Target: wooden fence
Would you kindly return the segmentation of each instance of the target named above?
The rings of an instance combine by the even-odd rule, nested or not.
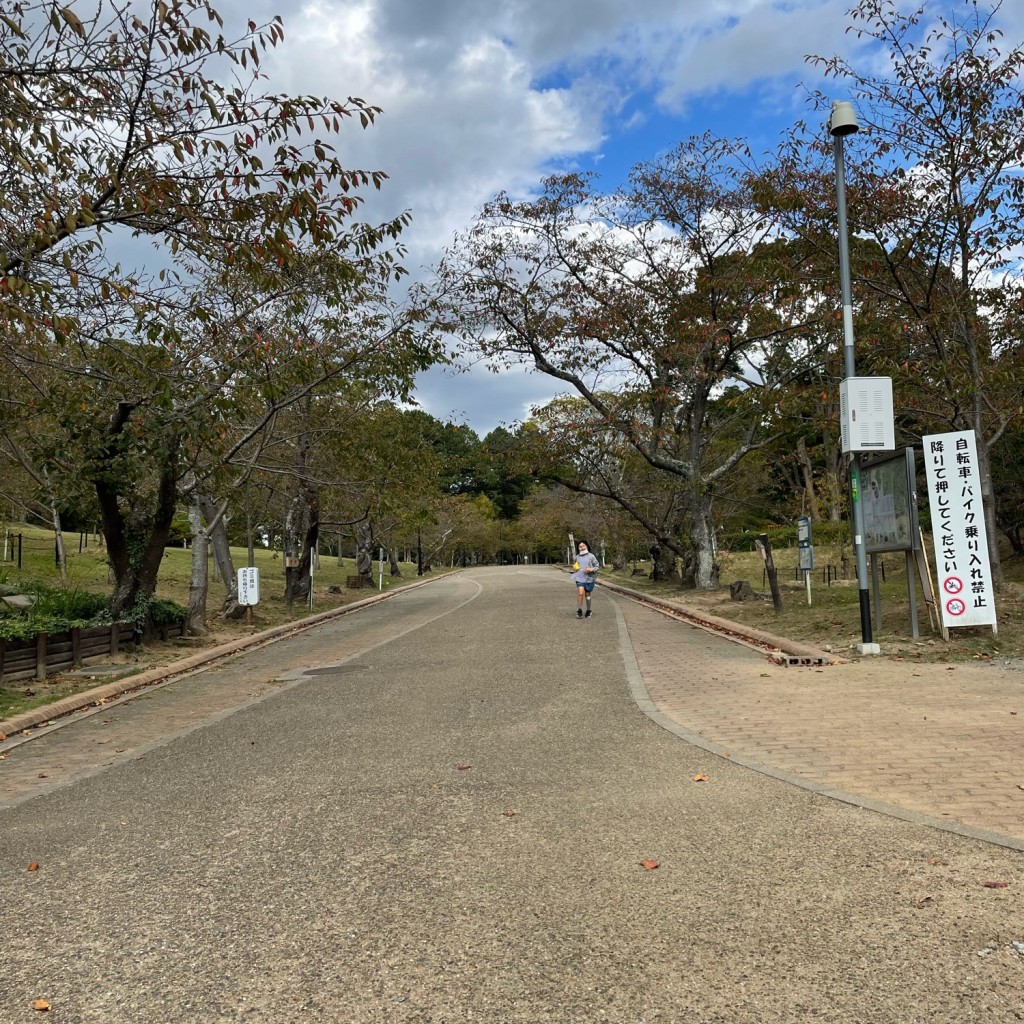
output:
[[[13,641],[0,638],[0,682],[28,679],[45,680],[48,675],[99,661],[134,647],[133,629],[131,623],[114,623],[108,626],[77,627],[66,632],[50,635],[40,632],[34,641]],[[183,630],[180,624],[160,629],[162,639],[181,635]]]

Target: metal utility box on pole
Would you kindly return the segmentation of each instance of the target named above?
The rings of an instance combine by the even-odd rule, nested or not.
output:
[[[892,379],[887,377],[848,377],[840,383],[840,420],[842,453],[887,452],[895,450],[894,417]]]

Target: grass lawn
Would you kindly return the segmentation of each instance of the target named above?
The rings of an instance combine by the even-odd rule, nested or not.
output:
[[[645,576],[631,576],[631,567],[620,573],[606,571],[605,576],[615,582],[676,601],[684,605],[793,640],[809,643],[843,656],[850,655],[861,640],[859,597],[855,560],[847,547],[848,579],[822,579],[826,565],[842,566],[839,548],[815,546],[815,570],[811,572],[810,605],[802,575],[798,576],[798,548],[777,548],[773,553],[783,604],[782,612],[775,613],[761,555],[756,552],[721,552],[720,557],[722,588],[711,592],[684,591],[675,586],[652,582]],[[1024,559],[1006,559],[1002,565],[1008,582],[997,599],[998,636],[987,627],[950,630],[948,643],[930,620],[921,585],[914,571],[920,636],[913,638],[904,553],[878,555],[880,577],[884,566],[885,581],[880,583],[881,625],[876,625],[876,611],[872,593],[872,634],[886,657],[940,661],[1024,659]],[[760,596],[757,600],[735,601],[730,598],[728,583],[745,579]],[[649,570],[649,562],[638,567]]]

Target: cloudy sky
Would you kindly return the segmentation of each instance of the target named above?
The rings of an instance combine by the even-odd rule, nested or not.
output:
[[[233,8],[258,21],[282,13],[287,41],[265,65],[272,91],[310,92],[340,99],[354,94],[384,109],[383,117],[368,132],[347,129],[337,146],[350,166],[384,169],[391,177],[373,212],[381,216],[409,209],[414,221],[405,238],[413,274],[435,261],[454,233],[468,225],[475,211],[498,190],[526,196],[544,174],[560,169],[594,170],[613,187],[636,162],[652,159],[679,140],[706,131],[746,138],[756,152],[770,150],[788,126],[808,113],[805,87],[821,85],[803,58],[809,53],[854,57],[855,39],[846,33],[848,0],[521,0],[318,0],[302,5],[271,0],[222,0],[219,6],[227,17]],[[496,425],[526,418],[531,404],[552,397],[556,390],[547,378],[514,373],[495,375],[479,370],[455,376],[433,371],[423,377],[417,394],[422,407],[435,416],[468,423],[482,436]],[[1013,41],[1024,35],[1024,2],[1007,0],[1003,20]],[[963,9],[963,0],[924,0],[936,10]]]

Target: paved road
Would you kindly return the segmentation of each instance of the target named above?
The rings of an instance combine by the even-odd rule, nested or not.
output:
[[[630,698],[632,657],[621,614],[606,593],[597,595],[593,620],[576,621],[572,587],[543,569],[488,569],[440,581],[35,739],[0,762],[0,893],[6,926],[0,962],[0,1022],[38,1020],[32,1000],[48,1000],[51,1020],[75,1022],[491,1022],[716,1022],[998,1022],[1024,1019],[1023,854],[844,805],[722,760],[657,726]],[[718,641],[723,661],[760,656]]]

